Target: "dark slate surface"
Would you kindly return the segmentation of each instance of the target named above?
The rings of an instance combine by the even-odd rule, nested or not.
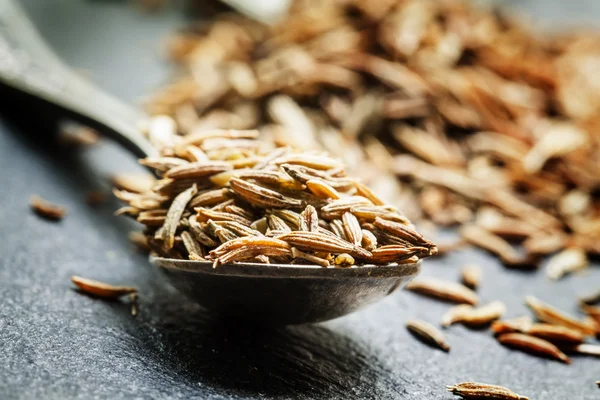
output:
[[[448,305],[400,291],[368,309],[328,323],[265,332],[231,323],[228,327],[210,322],[200,309],[169,287],[158,272],[126,241],[126,233],[133,225],[111,215],[117,204],[113,201],[95,210],[84,204],[85,191],[100,187],[107,189],[106,176],[112,171],[135,170],[135,161],[111,144],[71,154],[56,149],[49,138],[50,125],[37,116],[24,125],[3,117],[0,121],[0,299],[0,399],[116,399],[120,398],[203,399],[282,398],[299,399],[450,399],[443,386],[468,379],[505,385],[536,400],[599,399],[600,393],[593,381],[600,379],[600,361],[580,356],[569,366],[507,350],[496,343],[488,332],[477,332],[454,326],[446,333],[453,347],[449,355],[416,342],[404,329],[405,319],[417,316],[436,323]],[[90,71],[92,78],[104,88],[132,102],[166,78],[166,67],[157,56],[160,38],[183,20],[176,9],[155,17],[138,13],[125,1],[28,0],[23,2],[48,40],[71,65]],[[480,291],[483,302],[499,299],[507,303],[510,317],[524,314],[523,295],[531,293],[575,313],[575,296],[599,287],[600,275],[597,265],[585,273],[552,283],[543,274],[506,271],[496,260],[472,249],[425,264],[424,274],[456,279],[458,267],[467,262],[478,262],[484,267],[484,281]],[[141,288],[141,314],[132,319],[125,303],[97,301],[73,291],[68,277],[73,273],[117,283],[133,283]],[[596,1],[541,1],[519,4],[549,21],[600,17],[600,7]],[[38,218],[28,210],[27,198],[35,193],[69,207],[69,216],[56,224]]]

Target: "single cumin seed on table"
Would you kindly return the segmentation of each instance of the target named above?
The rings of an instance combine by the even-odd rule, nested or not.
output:
[[[498,336],[497,339],[500,343],[523,351],[556,359],[570,365],[571,362],[570,358],[557,347],[548,341],[535,337],[520,333],[505,333]]]
[[[66,208],[49,202],[41,198],[40,196],[35,195],[30,198],[30,205],[33,211],[40,216],[47,219],[55,221],[61,220],[66,214]]]
[[[465,286],[454,282],[428,277],[417,278],[409,283],[406,287],[406,289],[414,292],[446,301],[458,303],[466,303],[472,305],[477,304],[479,300],[477,294]]]
[[[542,302],[533,296],[527,296],[525,302],[532,310],[536,315],[539,320],[547,323],[564,326],[579,331],[585,335],[595,335],[598,329],[595,323],[593,324],[586,321],[581,321],[576,319],[549,305]]]
[[[477,265],[472,264],[468,264],[463,266],[460,271],[461,275],[461,279],[463,284],[471,289],[475,290],[479,285],[481,279],[482,273],[481,267]]]
[[[486,399],[495,400],[529,400],[527,396],[522,396],[504,387],[495,385],[473,382],[465,382],[446,387],[448,391],[467,400],[482,400]]]
[[[117,286],[77,276],[71,276],[71,281],[84,293],[98,297],[109,299],[115,299],[128,294],[137,293],[137,288],[128,286]]]
[[[442,332],[437,329],[436,327],[429,323],[421,320],[412,319],[412,320],[407,321],[406,326],[409,331],[415,336],[422,341],[435,346],[441,349],[446,352],[450,352],[450,346],[447,342]]]

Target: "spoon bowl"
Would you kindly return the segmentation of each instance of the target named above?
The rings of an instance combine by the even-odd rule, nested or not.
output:
[[[278,325],[299,324],[324,321],[345,315],[376,302],[409,282],[420,271],[420,262],[412,264],[392,264],[384,266],[367,265],[348,268],[325,268],[314,265],[301,265],[242,263],[225,264],[213,269],[212,263],[208,262],[151,257],[150,261],[161,269],[173,286],[206,309],[219,315],[254,321],[265,324]]]
[[[161,269],[175,287],[208,310],[223,315],[276,325],[295,324],[324,321],[347,314],[377,301],[405,284],[419,272],[420,264],[391,264],[383,266],[367,265],[348,268],[325,268],[314,265],[294,265],[239,263],[226,264],[214,269],[211,262],[150,257],[150,261]],[[155,155],[156,150],[140,132],[138,126],[147,116],[142,112],[126,104],[101,90],[79,76],[59,59],[46,45],[18,4],[13,0],[0,0],[0,74],[0,95],[22,104],[28,111],[35,110],[59,117],[67,117],[92,127],[112,138],[139,158]]]

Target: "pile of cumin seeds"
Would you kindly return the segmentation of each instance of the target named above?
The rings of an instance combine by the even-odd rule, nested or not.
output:
[[[160,178],[149,191],[135,192],[114,188],[115,195],[127,205],[116,212],[132,217],[145,226],[145,234],[149,248],[160,256],[178,259],[211,260],[214,266],[239,261],[267,263],[298,263],[315,264],[325,267],[348,267],[369,264],[414,263],[437,252],[436,246],[417,232],[407,218],[394,207],[387,205],[370,189],[359,181],[346,175],[344,163],[320,151],[296,150],[289,147],[277,147],[275,143],[260,138],[257,130],[234,130],[208,129],[185,136],[178,135],[172,125],[160,125],[149,128],[150,139],[159,135],[162,141],[161,156],[143,159],[140,163],[155,170]]]
[[[462,1],[383,0],[326,2],[294,1],[288,18],[275,27],[267,27],[234,13],[224,14],[201,28],[193,27],[173,37],[168,46],[170,57],[188,73],[151,98],[146,107],[162,123],[175,124],[179,134],[190,135],[210,128],[257,129],[280,144],[306,149],[324,148],[350,165],[350,174],[361,178],[389,203],[399,207],[414,223],[426,218],[442,226],[469,224],[462,232],[466,240],[497,255],[502,262],[514,266],[538,266],[543,256],[569,250],[554,261],[549,275],[555,279],[588,266],[588,256],[600,253],[600,201],[596,192],[600,182],[599,119],[600,92],[592,66],[599,64],[600,36],[587,32],[580,34],[538,35],[500,11],[478,8]],[[525,256],[515,250],[515,244],[523,247]]]

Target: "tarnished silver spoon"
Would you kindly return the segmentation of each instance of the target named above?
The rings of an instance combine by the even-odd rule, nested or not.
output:
[[[207,309],[217,313],[276,325],[306,323],[323,321],[341,316],[378,301],[406,283],[419,272],[420,264],[375,266],[370,265],[347,268],[325,268],[314,265],[303,265],[240,263],[225,264],[214,270],[210,262],[150,257],[150,261],[161,269],[175,287]],[[138,157],[154,156],[155,150],[137,128],[146,115],[113,97],[79,77],[48,48],[23,11],[13,0],[0,0],[0,95],[22,101],[30,111],[43,109],[57,116],[68,117],[97,129],[121,144]]]

